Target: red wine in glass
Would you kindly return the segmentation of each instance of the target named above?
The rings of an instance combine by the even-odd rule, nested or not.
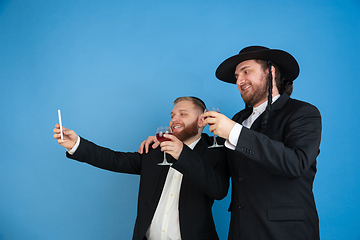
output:
[[[172,136],[172,133],[171,132],[165,133],[159,132],[161,133],[156,133],[156,137],[159,142],[170,141],[170,139],[164,137],[163,135],[166,134],[171,134]]]
[[[170,141],[170,139],[164,137],[163,135],[166,134],[172,134],[171,128],[167,126],[162,126],[158,128],[156,132],[156,138],[157,138],[159,142]],[[164,157],[163,162],[158,164],[159,165],[172,165],[172,163],[167,162],[166,156],[166,152],[164,150]]]

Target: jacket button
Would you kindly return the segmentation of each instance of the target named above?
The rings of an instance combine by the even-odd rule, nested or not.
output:
[[[241,177],[239,179],[240,183],[241,182],[245,179]]]
[[[239,208],[240,210],[244,208],[242,205],[239,205]]]

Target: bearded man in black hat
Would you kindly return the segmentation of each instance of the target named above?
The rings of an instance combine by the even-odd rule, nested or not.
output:
[[[210,131],[226,140],[225,142],[232,181],[232,192],[230,209],[231,213],[231,220],[229,232],[229,239],[254,240],[292,239],[303,240],[319,239],[319,221],[312,190],[314,178],[316,173],[316,159],[320,151],[319,147],[321,138],[321,117],[318,109],[308,103],[290,98],[292,91],[292,84],[299,74],[299,65],[292,55],[284,51],[257,46],[253,46],[242,49],[240,53],[225,60],[218,68],[216,72],[216,78],[229,83],[236,84],[246,105],[245,109],[237,113],[231,120],[222,114],[214,112],[207,112],[202,115],[206,118],[204,124],[210,124]]]

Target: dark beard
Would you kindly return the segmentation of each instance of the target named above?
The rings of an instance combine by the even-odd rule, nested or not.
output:
[[[195,122],[190,125],[185,127],[182,131],[178,133],[174,133],[174,137],[175,136],[180,140],[183,142],[192,137],[198,134],[198,127],[197,122],[198,124],[198,118]]]
[[[252,107],[261,101],[268,96],[268,77],[267,77],[263,79],[265,82],[265,84],[264,84],[253,93],[249,98],[245,98],[243,97],[244,102],[249,106],[253,106]]]

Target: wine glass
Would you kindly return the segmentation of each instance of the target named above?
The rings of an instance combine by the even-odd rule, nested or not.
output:
[[[219,145],[216,140],[216,136],[214,132],[213,140],[214,138],[213,145],[208,147],[209,148],[223,147],[223,145]],[[212,111],[219,113],[220,113],[220,110],[216,107],[210,107],[212,108],[207,108],[205,111],[205,112]],[[211,124],[209,123],[209,125],[213,125]]]
[[[164,137],[163,135],[166,134],[172,134],[171,128],[167,126],[160,126],[162,127],[158,127],[156,131],[156,137],[159,142],[170,141],[170,139]],[[164,157],[163,162],[158,164],[159,165],[172,165],[172,163],[167,162],[166,156],[166,152],[164,150]]]

